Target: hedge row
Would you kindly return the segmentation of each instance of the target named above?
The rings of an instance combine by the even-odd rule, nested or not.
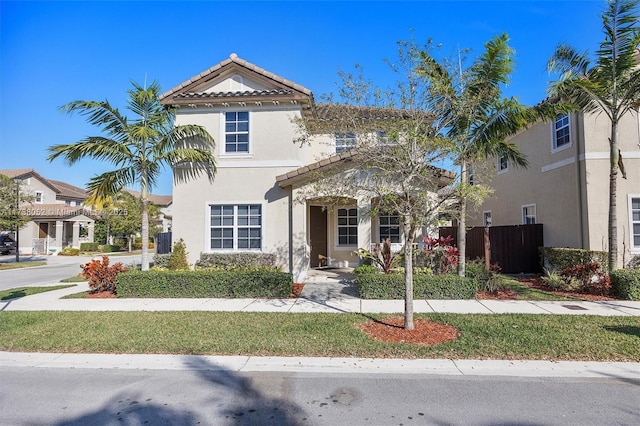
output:
[[[244,267],[265,267],[272,268],[276,267],[276,255],[271,253],[251,252],[239,252],[237,253],[202,253],[199,260],[195,264],[195,268],[206,268],[213,267],[218,268],[235,267],[239,266]]]
[[[552,270],[560,270],[566,267],[571,267],[576,265],[597,262],[600,266],[602,271],[607,271],[608,267],[608,253],[605,251],[595,251],[583,249],[570,248],[540,247],[541,264],[545,269]]]
[[[611,290],[614,296],[628,300],[640,301],[640,269],[617,269],[611,273]]]
[[[159,267],[168,268],[169,262],[171,255],[171,253],[168,253],[164,254],[156,254],[153,256],[153,260],[154,266]]]
[[[451,274],[441,275],[421,274],[413,274],[414,299],[473,299],[477,291],[477,282],[473,279]],[[357,274],[356,282],[360,295],[363,299],[405,299],[405,287],[404,274],[365,274]]]
[[[281,272],[274,269],[251,269],[227,271],[223,270],[211,271],[206,270],[186,271],[131,271],[117,275],[116,280],[116,290],[119,297],[156,298],[250,298],[258,297],[271,298],[279,298],[288,297],[292,290],[293,279],[291,274]]]

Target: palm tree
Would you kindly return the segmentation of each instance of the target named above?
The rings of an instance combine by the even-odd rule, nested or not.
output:
[[[602,112],[610,119],[611,125],[609,142],[610,154],[608,237],[608,267],[610,272],[618,267],[617,217],[617,182],[618,170],[621,166],[618,144],[619,138],[618,124],[622,116],[637,108],[640,91],[640,71],[637,67],[637,50],[640,43],[640,26],[636,12],[639,0],[609,0],[602,15],[604,39],[599,46],[594,67],[592,66],[587,53],[582,53],[567,45],[560,44],[548,62],[548,71],[558,73],[561,78],[550,85],[549,94],[573,103],[585,113]]]
[[[164,166],[173,167],[174,182],[184,182],[203,173],[212,181],[216,171],[213,149],[215,145],[213,138],[203,127],[195,125],[173,126],[174,113],[159,103],[160,85],[155,81],[147,88],[132,82],[133,88],[128,91],[129,98],[127,108],[137,116],[134,120],[129,120],[107,101],[75,101],[62,106],[61,110],[70,114],[77,112],[85,117],[89,123],[98,126],[104,135],[98,136],[89,136],[75,143],[55,145],[48,148],[50,162],[61,156],[69,166],[85,157],[108,161],[117,168],[91,178],[86,188],[98,199],[113,196],[126,186],[139,184],[142,207],[142,270],[149,270],[148,242],[149,238],[148,209],[148,193],[155,185]]]
[[[427,77],[430,83],[431,109],[439,122],[439,127],[445,129],[445,135],[452,143],[451,149],[454,163],[460,170],[458,186],[459,209],[458,246],[460,257],[458,271],[461,276],[465,276],[466,234],[466,220],[467,200],[480,188],[474,188],[469,182],[469,165],[480,160],[495,157],[504,157],[512,164],[525,167],[529,164],[526,159],[514,144],[508,142],[505,138],[517,132],[544,115],[544,111],[552,107],[548,105],[528,109],[514,98],[501,98],[502,87],[508,82],[513,69],[513,51],[508,45],[508,35],[502,34],[488,41],[485,45],[485,51],[473,61],[470,67],[463,70],[461,65],[452,69],[441,64],[427,52],[422,51],[422,66],[419,71]]]

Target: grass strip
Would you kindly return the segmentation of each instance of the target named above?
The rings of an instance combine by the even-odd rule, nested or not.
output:
[[[32,312],[0,312],[0,350],[90,353],[156,353],[219,355],[358,357],[393,358],[504,359],[572,360],[593,361],[640,361],[640,317],[618,317],[506,314],[485,315],[439,314],[419,314],[415,318],[426,318],[456,326],[462,333],[456,341],[432,347],[380,342],[370,339],[355,326],[371,318],[382,319],[385,315],[335,314],[316,314],[224,312],[58,312],[44,311]]]
[[[61,278],[60,282],[65,283],[69,283],[86,282],[89,280],[88,279],[81,276],[83,275],[79,274],[68,278],[62,279]]]
[[[4,270],[17,269],[32,267],[41,266],[47,265],[47,261],[22,261],[20,262],[0,262],[0,270]]]
[[[579,295],[572,297],[563,296],[530,287],[506,276],[502,276],[503,280],[502,282],[505,287],[515,292],[519,296],[521,300],[542,301],[559,301],[580,300]]]
[[[70,287],[74,285],[58,285],[56,286],[30,287],[22,287],[14,288],[6,290],[0,290],[0,300],[8,300],[27,296],[36,294]]]

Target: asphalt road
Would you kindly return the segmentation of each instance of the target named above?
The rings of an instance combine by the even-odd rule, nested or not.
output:
[[[32,258],[35,260],[47,260],[47,266],[6,270],[0,272],[0,290],[3,290],[17,287],[51,285],[56,284],[62,279],[68,278],[81,273],[80,265],[90,261],[93,257],[59,256],[43,256]],[[114,256],[110,257],[112,263],[117,262],[121,262],[126,265],[133,263],[140,263],[140,255],[132,256]],[[9,255],[5,256],[0,256],[0,260],[7,261],[14,259],[15,255]],[[22,260],[31,259],[26,257]]]
[[[298,425],[592,425],[640,424],[640,382],[630,379],[538,378],[388,374],[373,373],[333,374],[283,372],[236,372],[215,367],[202,360],[202,364],[181,370],[154,370],[73,368],[0,367],[0,424],[9,425],[265,425],[291,426]]]

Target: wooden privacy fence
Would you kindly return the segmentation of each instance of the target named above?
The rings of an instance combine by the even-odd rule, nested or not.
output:
[[[491,264],[499,264],[503,273],[537,273],[542,272],[538,248],[544,245],[542,224],[534,224],[532,225],[497,226],[488,227],[488,237]],[[475,227],[468,230],[466,234],[466,258],[472,260],[477,258],[485,259],[485,227]],[[452,236],[454,243],[457,247],[457,227],[444,227],[439,230],[440,237]]]

